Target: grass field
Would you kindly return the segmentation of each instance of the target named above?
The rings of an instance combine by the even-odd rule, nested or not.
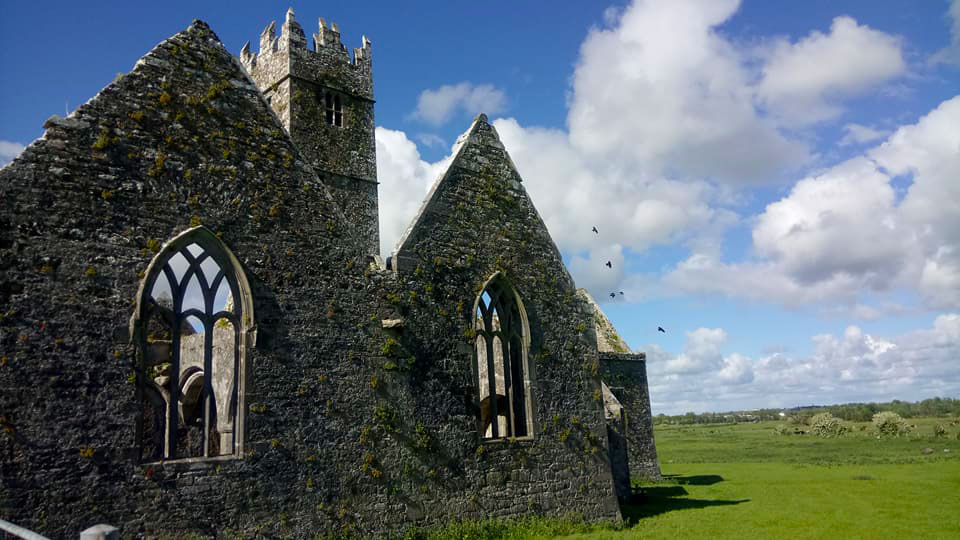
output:
[[[946,424],[945,419],[910,419],[916,426],[913,436],[877,440],[866,425],[853,425],[853,432],[838,438],[821,438],[810,435],[776,435],[775,422],[729,425],[659,426],[655,433],[665,483],[640,485],[646,501],[625,509],[629,524],[624,530],[574,535],[570,538],[960,538],[960,441],[956,440],[957,426],[948,426],[948,437],[933,438],[933,424]]]
[[[853,423],[854,431],[841,437],[824,439],[809,435],[776,435],[774,427],[783,423],[771,422],[732,425],[656,426],[655,434],[664,482],[637,484],[640,501],[624,508],[626,522],[622,528],[591,528],[569,522],[538,520],[507,526],[476,525],[422,538],[549,538],[582,539],[733,538],[835,539],[840,538],[960,538],[960,425],[949,425],[950,419],[909,419],[916,427],[912,436],[880,440]],[[933,438],[933,424],[947,424],[947,438]]]

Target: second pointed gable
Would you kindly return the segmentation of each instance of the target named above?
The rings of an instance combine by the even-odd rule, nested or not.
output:
[[[536,255],[541,264],[549,262],[562,276],[565,282],[573,282],[562,263],[560,254],[532,201],[523,186],[521,177],[495,130],[482,113],[458,140],[448,167],[432,186],[418,213],[399,241],[392,257],[392,268],[400,272],[411,271],[421,264],[436,264],[441,259],[457,259],[443,262],[464,265],[479,263],[490,255],[496,258],[495,266],[503,266],[507,259],[520,259]]]

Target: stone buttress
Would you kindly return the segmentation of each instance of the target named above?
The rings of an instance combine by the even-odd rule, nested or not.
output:
[[[632,352],[598,304],[585,289],[579,289],[580,296],[592,306],[600,363],[600,374],[606,388],[605,396],[608,424],[613,432],[612,437],[626,440],[626,453],[629,457],[629,471],[627,477],[631,474],[653,480],[660,480],[661,474],[655,444],[646,368],[645,354]]]

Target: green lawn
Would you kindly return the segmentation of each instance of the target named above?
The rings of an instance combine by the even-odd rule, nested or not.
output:
[[[812,435],[777,435],[774,428],[783,422],[729,425],[656,426],[655,434],[664,480],[658,483],[636,483],[639,501],[624,508],[625,523],[621,528],[593,527],[561,520],[533,520],[507,525],[501,523],[461,524],[413,538],[503,539],[536,538],[592,539],[723,538],[752,539],[862,538],[866,539],[939,538],[960,538],[960,423],[953,419],[909,419],[916,427],[912,436],[880,440],[853,423],[853,432],[838,438],[821,439]],[[947,438],[932,437],[934,424],[947,425]]]
[[[776,422],[730,425],[682,426],[658,426],[655,433],[665,481],[657,484],[640,484],[645,501],[625,508],[626,528],[573,535],[564,538],[905,538],[960,538],[960,442],[956,438],[958,426],[948,426],[948,438],[933,438],[933,424],[949,424],[946,419],[910,419],[917,426],[912,436],[879,440],[853,423],[853,432],[838,438],[819,438],[812,435],[776,435]]]
[[[621,531],[600,531],[563,538],[791,538],[960,538],[960,461],[949,461],[903,465],[806,465],[771,463],[711,463],[672,465],[663,470],[671,476],[668,483],[646,486],[646,502],[628,507],[625,513],[631,524]]]

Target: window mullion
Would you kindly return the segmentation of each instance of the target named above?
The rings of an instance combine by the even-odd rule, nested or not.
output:
[[[496,401],[497,395],[496,378],[493,339],[493,333],[491,332],[485,337],[485,341],[487,352],[487,358],[488,370],[487,368],[489,390],[488,395],[490,402],[492,437],[495,438],[499,437],[498,416],[498,410]]]

